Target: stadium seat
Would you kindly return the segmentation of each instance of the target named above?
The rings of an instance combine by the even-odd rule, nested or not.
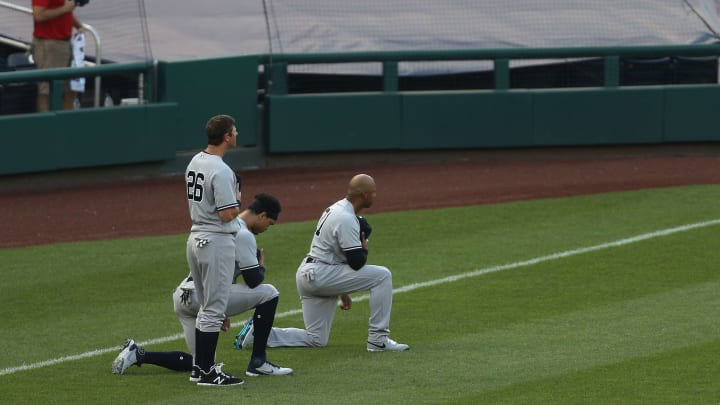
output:
[[[35,65],[31,55],[27,52],[17,52],[8,54],[6,62],[6,71],[12,71],[34,69]]]
[[[37,86],[35,83],[25,82],[19,83],[11,83],[0,85],[0,115],[18,114],[34,112],[36,108]],[[31,55],[27,52],[16,52],[8,55],[3,66],[5,71],[17,71],[33,69],[35,68]]]

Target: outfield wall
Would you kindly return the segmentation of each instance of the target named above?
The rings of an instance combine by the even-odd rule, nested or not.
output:
[[[327,151],[446,149],[469,148],[508,148],[527,147],[678,143],[720,141],[720,136],[713,110],[720,99],[720,86],[659,86],[646,88],[630,88],[566,90],[513,90],[499,93],[482,91],[421,93],[273,96],[269,98],[268,152],[285,153]]]
[[[172,162],[180,156],[205,146],[203,128],[208,116],[223,113],[237,117],[240,144],[246,166],[262,166],[264,155],[344,151],[386,151],[477,148],[525,148],[529,147],[710,142],[720,141],[714,118],[720,95],[717,83],[656,86],[621,86],[619,59],[624,52],[636,55],[678,54],[697,56],[720,55],[718,45],[619,49],[615,48],[441,52],[249,56],[181,62],[90,67],[85,72],[103,74],[122,72],[126,68],[141,75],[146,102],[139,105],[59,111],[59,92],[52,92],[53,112],[0,116],[0,141],[8,152],[0,164],[0,174],[14,174],[148,162]],[[399,88],[398,64],[403,60],[463,60],[492,59],[495,67],[493,88],[480,90],[406,91]],[[514,58],[577,57],[582,55],[604,59],[605,68],[600,86],[556,89],[512,89],[509,61]],[[380,63],[383,68],[382,87],[379,91],[294,94],[288,90],[288,64],[366,62]],[[45,71],[0,73],[0,84],[31,80],[52,79],[55,90],[62,79],[76,75],[78,70],[54,69]]]

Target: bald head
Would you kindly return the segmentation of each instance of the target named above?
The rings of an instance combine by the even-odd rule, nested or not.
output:
[[[358,194],[375,190],[375,184],[374,180],[371,176],[364,174],[358,174],[353,177],[350,181],[348,187],[348,195]]]
[[[346,198],[353,203],[356,209],[356,212],[363,208],[369,208],[373,203],[376,192],[376,185],[374,179],[370,176],[366,174],[357,174],[349,182]]]

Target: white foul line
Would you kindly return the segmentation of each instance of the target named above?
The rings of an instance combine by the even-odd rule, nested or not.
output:
[[[544,262],[600,250],[617,247],[672,234],[720,224],[720,219],[707,221],[670,228],[593,246],[560,252],[523,261],[485,268],[420,283],[416,283],[393,289],[393,294],[407,292],[426,287],[449,283],[468,278],[501,271],[538,264]],[[12,374],[17,372],[41,368],[69,361],[82,359],[117,351],[118,347],[99,349],[75,355],[66,356],[58,358],[4,369],[0,370],[0,376]],[[182,333],[137,343],[143,345],[162,343],[182,339]],[[301,313],[300,308],[276,314],[275,319],[283,318]],[[366,301],[369,297],[369,293],[353,298],[353,302]],[[233,323],[232,328],[240,326],[243,322]]]

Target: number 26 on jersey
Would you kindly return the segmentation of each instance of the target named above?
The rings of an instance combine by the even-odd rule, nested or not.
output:
[[[189,200],[198,201],[196,202],[202,201],[203,195],[203,187],[205,178],[202,173],[196,173],[193,171],[189,171],[186,178],[187,182],[187,195]]]

